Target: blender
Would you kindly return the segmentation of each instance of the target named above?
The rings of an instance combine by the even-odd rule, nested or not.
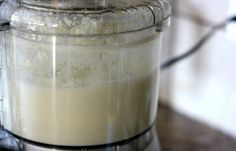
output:
[[[2,128],[14,139],[20,150],[27,151],[59,151],[83,150],[135,151],[147,151],[158,150],[154,144],[156,140],[155,126],[158,98],[159,60],[161,48],[161,42],[162,32],[169,26],[170,6],[165,0],[49,0],[3,0],[0,5],[1,57],[2,84],[1,119]]]

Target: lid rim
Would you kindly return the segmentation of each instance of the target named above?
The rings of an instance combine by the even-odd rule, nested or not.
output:
[[[66,9],[59,9],[44,7],[34,6],[25,4],[21,4],[13,14],[10,19],[11,23],[11,28],[17,30],[39,33],[68,35],[86,35],[90,36],[99,35],[110,35],[115,34],[130,33],[143,30],[154,27],[156,28],[156,32],[162,32],[169,26],[170,11],[164,11],[170,9],[166,9],[165,4],[170,5],[163,0],[154,0],[148,3],[144,3],[132,6],[128,6],[124,8],[101,8],[100,10],[94,9],[74,9],[70,10]],[[24,14],[25,17],[21,16]]]
[[[134,33],[147,30],[154,28],[152,29],[155,30],[157,33],[156,29],[156,25],[151,25],[153,26],[150,26],[143,28],[135,30],[126,31],[120,32],[109,33],[105,33],[89,34],[72,34],[56,33],[42,33],[38,31],[29,30],[25,30],[17,27],[11,27],[11,26],[6,30],[16,30],[21,32],[33,34],[37,34],[38,36],[38,34],[46,36],[52,36],[50,35],[57,36],[69,36],[76,37],[89,38],[99,36],[109,36],[125,34]]]

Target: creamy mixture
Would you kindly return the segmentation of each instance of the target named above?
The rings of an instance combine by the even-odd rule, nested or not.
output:
[[[27,139],[47,144],[71,146],[96,145],[116,142],[130,138],[144,131],[154,122],[156,113],[157,99],[158,56],[159,41],[154,37],[126,45],[95,47],[83,47],[75,45],[63,45],[57,44],[57,38],[53,37],[51,44],[37,42],[8,35],[11,40],[10,47],[7,53],[9,101],[5,106],[6,114],[5,127],[9,130],[17,135]]]

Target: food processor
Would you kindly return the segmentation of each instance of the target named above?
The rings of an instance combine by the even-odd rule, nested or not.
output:
[[[1,0],[0,5],[0,14],[1,77],[2,99],[0,108],[2,129],[13,139],[19,150],[26,151],[70,151],[74,150],[115,151],[153,151],[158,150],[158,145],[155,145],[156,137],[155,126],[158,98],[158,86],[162,32],[169,26],[170,6],[165,0],[36,0]]]

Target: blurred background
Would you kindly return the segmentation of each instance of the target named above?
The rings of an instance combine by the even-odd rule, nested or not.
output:
[[[195,54],[167,70],[163,71],[162,74],[160,90],[160,96],[161,104],[165,104],[173,109],[178,113],[195,120],[232,137],[232,138],[236,139],[236,23],[231,23],[224,29],[219,31]],[[162,55],[162,62],[164,62],[170,58],[186,52],[188,50],[195,44],[209,31],[211,27],[236,13],[236,0],[169,0],[173,8],[173,13],[171,26],[167,32],[165,32],[164,47]]]

